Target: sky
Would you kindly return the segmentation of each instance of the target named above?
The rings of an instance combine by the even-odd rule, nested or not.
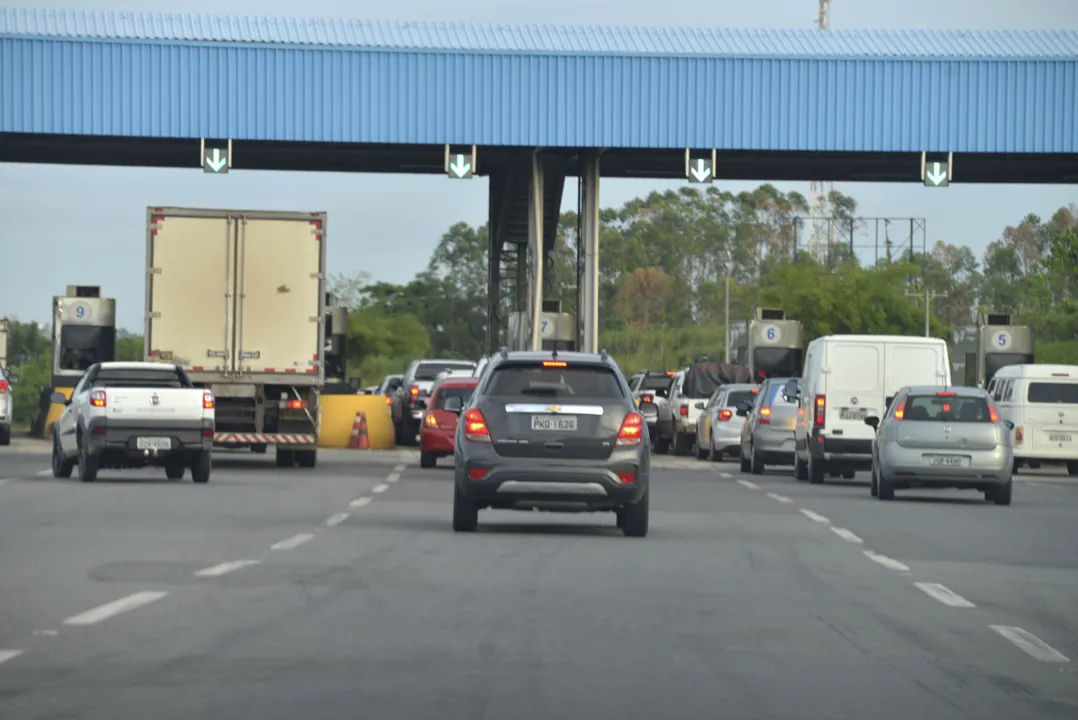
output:
[[[145,207],[152,205],[317,211],[329,211],[328,261],[330,272],[351,276],[364,271],[374,280],[403,284],[424,268],[438,239],[449,226],[462,220],[478,225],[486,220],[487,183],[484,177],[465,182],[430,176],[235,171],[225,176],[206,176],[201,169],[160,169],[0,164],[0,262],[0,316],[48,323],[51,299],[70,284],[101,285],[104,295],[117,299],[117,325],[138,332],[144,323]],[[332,0],[184,0],[10,0],[5,4],[100,10],[443,21],[762,28],[815,26],[817,0],[758,0],[748,3],[685,0],[548,0],[528,3],[503,0],[399,0],[386,4]],[[979,256],[987,244],[1030,212],[1049,217],[1059,207],[1078,202],[1078,186],[953,185],[943,191],[916,184],[839,183],[835,188],[857,199],[860,217],[925,218],[928,240],[970,245]],[[832,29],[905,28],[938,29],[1078,29],[1075,0],[832,0]],[[680,181],[603,180],[600,199],[603,206],[619,206],[634,197],[683,185]],[[736,192],[753,188],[755,183],[718,182],[719,187]],[[808,193],[808,183],[776,183],[780,190]],[[566,185],[564,209],[575,210],[575,185]],[[422,197],[422,213],[409,210]]]

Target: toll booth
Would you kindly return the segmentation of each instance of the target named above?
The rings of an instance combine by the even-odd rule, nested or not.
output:
[[[578,346],[578,335],[577,320],[574,314],[560,312],[560,304],[556,301],[546,301],[540,317],[540,333],[541,349],[545,351],[575,351]],[[513,350],[531,349],[530,326],[526,312],[514,312],[509,316],[508,339],[508,347]]]
[[[803,370],[804,330],[800,321],[788,319],[783,309],[756,307],[751,319],[732,322],[730,328],[731,362],[749,367],[757,383],[772,377],[798,377]]]
[[[1011,365],[1034,363],[1035,332],[1031,326],[1012,326],[1010,314],[978,312],[976,325],[956,327],[953,335],[952,368],[952,382],[958,385],[984,388],[1001,368]]]

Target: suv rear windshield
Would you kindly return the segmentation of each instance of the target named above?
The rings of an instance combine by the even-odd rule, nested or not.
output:
[[[444,363],[422,363],[417,366],[414,379],[418,381],[431,381],[436,379],[439,373],[445,370],[470,370],[474,368],[474,364],[462,361],[455,363],[450,362]]]
[[[1050,382],[1034,382],[1029,385],[1027,396],[1027,402],[1041,404],[1078,404],[1078,383]]]
[[[749,391],[732,391],[727,397],[725,404],[728,407],[734,407],[743,402],[751,406],[756,401],[756,393]]]
[[[434,405],[434,409],[439,410],[445,410],[446,402],[451,398],[460,398],[463,405],[467,405],[474,391],[473,387],[455,387],[451,388],[441,388],[437,390]]]
[[[135,387],[158,388],[186,388],[192,386],[176,370],[168,369],[102,369],[97,374],[92,385],[96,387]]]
[[[904,420],[948,422],[991,422],[988,404],[984,398],[976,397],[940,397],[936,395],[909,396],[905,402]]]
[[[653,391],[666,390],[669,386],[671,381],[671,377],[665,375],[665,374],[648,374],[639,385],[639,391]]]
[[[554,368],[533,364],[514,364],[497,366],[486,388],[489,395],[527,397],[542,401],[549,398],[569,399],[574,397],[593,398],[624,398],[616,373],[608,367],[595,365],[582,365]]]

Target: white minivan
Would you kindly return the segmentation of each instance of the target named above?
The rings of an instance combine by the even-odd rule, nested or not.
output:
[[[805,363],[797,399],[799,407],[795,435],[795,477],[816,484],[822,483],[825,476],[853,478],[857,470],[871,469],[874,430],[863,422],[867,416],[882,417],[900,388],[907,386],[947,386],[952,383],[947,342],[938,338],[878,335],[832,335],[818,338],[809,343],[805,353]],[[789,397],[797,390],[795,381],[784,390]]]
[[[1065,463],[1070,476],[1078,476],[1078,365],[1023,364],[1006,366],[1000,369],[989,383],[987,390],[997,405],[1002,420],[1013,422],[1012,443],[1015,460],[1014,472],[1024,464],[1036,468],[1042,463]]]

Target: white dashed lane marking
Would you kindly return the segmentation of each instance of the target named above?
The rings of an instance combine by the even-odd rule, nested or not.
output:
[[[405,464],[398,464],[394,466],[394,471],[398,473],[398,474],[403,472],[407,467]]]
[[[848,529],[837,527],[831,527],[831,531],[846,541],[857,544],[862,544],[863,540],[858,536]]]
[[[729,473],[725,472],[720,472],[719,475],[724,478],[728,479],[733,477],[733,475]]]
[[[2,664],[24,653],[22,650],[6,650],[0,649],[0,664]]]
[[[951,607],[964,608],[975,608],[975,604],[960,596],[941,584],[937,583],[915,582],[914,585],[928,595],[940,602]]]
[[[390,474],[386,478],[386,482],[391,484],[397,482],[400,478],[400,472],[395,472]]]
[[[747,488],[752,489],[759,489],[758,485],[750,481],[744,480],[737,480],[737,483]]]
[[[164,598],[169,593],[152,591],[136,593],[69,618],[62,622],[67,625],[85,626],[95,624],[115,616],[138,608]]]
[[[328,518],[325,523],[327,527],[333,527],[339,525],[343,522],[348,519],[349,515],[348,513],[338,513]]]
[[[800,511],[803,515],[817,523],[826,524],[830,523],[830,520],[826,517],[807,509],[800,509]]]
[[[293,549],[309,541],[314,538],[314,534],[298,534],[288,539],[278,542],[271,546],[271,550],[288,550]]]
[[[193,573],[198,577],[217,577],[222,576],[231,572],[261,563],[261,560],[237,560],[223,563],[200,570]]]
[[[1011,626],[990,625],[991,629],[1010,641],[1033,658],[1044,662],[1063,663],[1070,662],[1069,658],[1053,648],[1031,633],[1020,628]]]
[[[350,502],[349,507],[357,508],[362,507],[369,504],[373,499],[369,497],[360,497]]]
[[[53,474],[51,469],[47,470],[45,470],[37,472],[36,475],[40,477],[49,476]]]
[[[768,492],[770,493],[766,493],[767,497],[768,497],[782,503],[789,503],[793,501],[790,498],[779,494]]]
[[[869,550],[864,551],[865,556],[883,566],[895,570],[902,572],[909,572],[910,568],[906,565],[898,561]]]
[[[373,487],[371,491],[375,494],[379,494],[384,492],[390,487],[386,484],[382,483],[377,485]]]

